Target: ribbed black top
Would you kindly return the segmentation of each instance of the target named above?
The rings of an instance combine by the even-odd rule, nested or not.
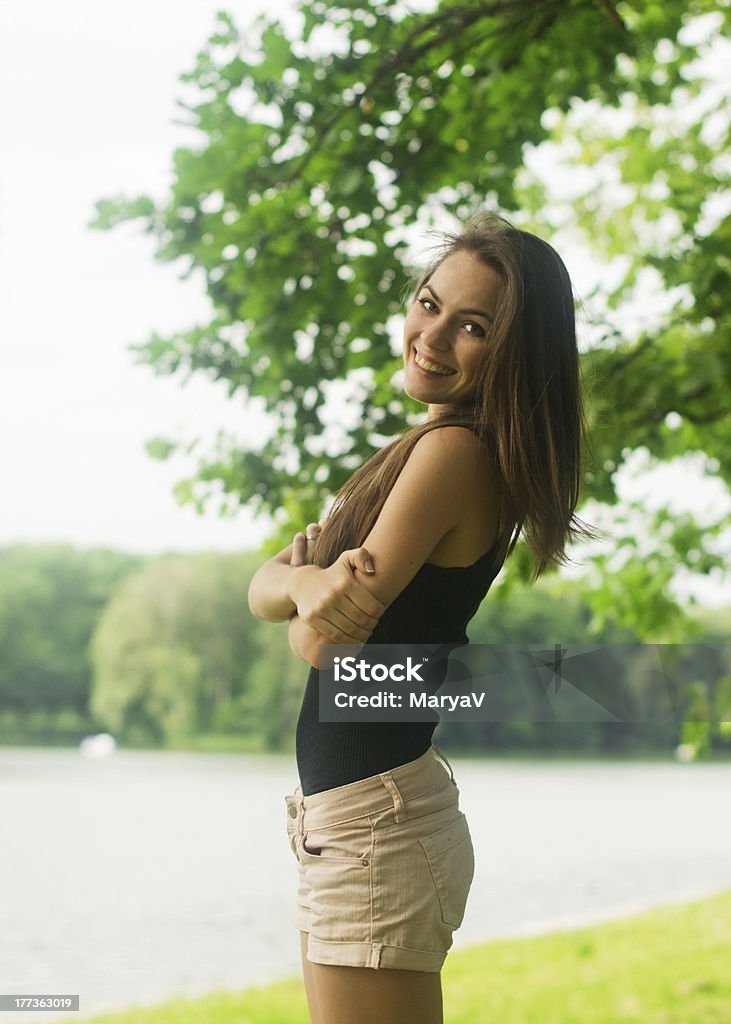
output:
[[[437,722],[319,722],[319,671],[310,669],[296,730],[296,756],[303,795],[309,795],[375,775],[420,757],[428,748]],[[440,567],[427,562],[385,612],[368,642],[372,644],[418,644],[467,643],[466,627],[502,567],[496,563],[497,544],[469,567]]]

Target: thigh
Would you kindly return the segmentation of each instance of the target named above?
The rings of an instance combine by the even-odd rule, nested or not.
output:
[[[308,989],[308,998],[313,1024],[430,1024],[443,1024],[441,977],[438,972],[425,972],[394,969],[377,969],[309,963],[304,983],[312,988],[312,1001]]]
[[[313,975],[313,965],[309,960],[307,955],[308,949],[308,933],[304,931],[300,931],[300,942],[303,976],[305,990],[311,1022],[311,1024],[324,1024],[321,1020],[315,987],[315,981]]]

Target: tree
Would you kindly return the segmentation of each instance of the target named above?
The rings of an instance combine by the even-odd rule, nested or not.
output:
[[[253,571],[251,556],[236,554],[167,555],[149,561],[139,572],[125,580],[110,601],[94,635],[92,647],[94,674],[92,709],[97,718],[126,741],[163,743],[217,730],[259,736],[266,732],[271,740],[272,726],[258,715],[265,703],[258,691],[272,683],[271,676],[254,675],[266,648],[260,625],[245,614],[247,587]],[[274,704],[283,681],[276,679],[269,690],[270,704]],[[286,650],[286,635],[280,632],[280,645]],[[268,718],[277,720],[275,707]]]
[[[706,44],[685,39],[686,25],[709,13],[728,23],[729,3],[584,0],[507,0],[462,4],[445,0],[422,12],[398,2],[301,0],[295,34],[265,17],[244,32],[225,13],[185,82],[197,90],[197,101],[181,104],[199,143],[176,150],[172,196],[163,202],[144,197],[99,201],[95,225],[103,229],[139,217],[158,243],[158,257],[204,274],[212,306],[211,322],[166,338],[154,335],[136,351],[157,373],[202,373],[227,381],[230,393],[263,405],[273,425],[266,441],[220,436],[212,453],[199,438],[197,478],[180,483],[179,496],[203,506],[216,489],[264,513],[284,509],[297,526],[319,515],[323,502],[372,448],[399,430],[414,411],[394,386],[394,345],[412,223],[424,227],[489,206],[512,212],[519,223],[550,222],[545,189],[522,175],[527,151],[570,130],[577,107],[590,103],[595,118],[577,157],[600,167],[609,161],[632,194],[620,214],[603,217],[590,186],[574,221],[606,247],[630,249],[625,279],[610,299],[616,303],[631,290],[648,261],[669,286],[692,279],[693,287],[656,329],[622,334],[606,330],[584,360],[591,387],[594,458],[587,470],[585,494],[609,505],[616,501],[614,470],[639,445],[665,459],[692,446],[713,456],[712,470],[731,480],[728,390],[731,380],[731,347],[728,331],[728,223],[708,214],[709,189],[727,189],[727,166],[714,162],[715,142],[704,135],[705,110],[687,130],[691,164],[680,157],[683,140],[670,130],[658,137],[650,113],[671,107],[683,92],[698,93],[690,70]],[[704,572],[724,562],[710,542],[723,526],[665,519],[657,528],[654,556]],[[653,252],[636,235],[637,221],[659,222],[659,203],[677,211],[676,245]],[[688,625],[682,615],[667,616],[667,590],[658,602],[647,601],[640,624],[654,639],[678,637]],[[628,551],[633,584],[651,579],[646,557],[631,528],[618,540]],[[611,109],[639,112],[622,142],[597,114]],[[162,458],[175,451],[175,442],[157,438],[149,450]],[[512,560],[513,576],[528,577],[525,551]],[[617,566],[599,568],[599,593]],[[635,607],[627,624],[638,625]]]
[[[0,710],[23,716],[33,712],[52,714],[70,708],[83,718],[87,718],[91,676],[89,653],[90,638],[110,594],[120,581],[140,564],[137,556],[103,550],[79,551],[68,545],[45,544],[41,545],[16,545],[0,550]]]

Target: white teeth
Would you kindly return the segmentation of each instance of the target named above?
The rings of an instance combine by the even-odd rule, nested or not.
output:
[[[431,362],[419,354],[415,352],[414,357],[415,361],[419,367],[433,373],[446,376],[451,375],[456,371],[438,365]]]

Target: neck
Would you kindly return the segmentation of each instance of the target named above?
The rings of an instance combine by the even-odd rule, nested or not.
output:
[[[471,422],[473,418],[473,411],[471,405],[445,404],[434,405],[429,404],[427,414],[427,422],[433,422],[440,419],[447,419],[451,421],[463,419],[466,424]]]

